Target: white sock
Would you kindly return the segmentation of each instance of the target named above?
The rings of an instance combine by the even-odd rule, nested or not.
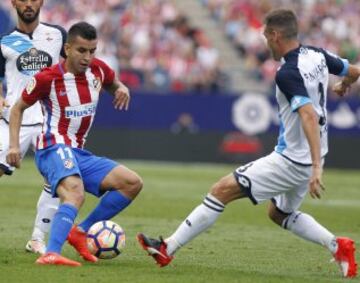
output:
[[[283,228],[288,229],[296,235],[306,240],[319,244],[328,248],[331,253],[335,253],[337,249],[336,237],[324,227],[317,222],[313,217],[307,214],[303,213],[299,211],[294,212],[286,218],[284,220],[282,224]]]
[[[165,240],[167,244],[167,253],[172,256],[179,248],[186,244],[202,232],[214,224],[217,219],[223,211],[225,207],[220,201],[210,194],[208,194],[205,198],[202,204],[195,208],[181,225],[177,229],[170,237]]]
[[[45,235],[49,232],[54,215],[58,208],[60,202],[59,198],[52,198],[51,193],[48,193],[49,189],[48,185],[44,185],[44,189],[41,194],[38,201],[37,206],[37,215],[36,215],[34,227],[32,235],[32,240],[45,240]]]

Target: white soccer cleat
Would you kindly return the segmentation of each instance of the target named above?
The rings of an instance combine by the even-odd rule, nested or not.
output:
[[[25,246],[26,251],[33,253],[37,253],[42,255],[45,254],[46,250],[46,246],[44,242],[45,241],[39,240],[29,240],[26,245],[26,248]]]

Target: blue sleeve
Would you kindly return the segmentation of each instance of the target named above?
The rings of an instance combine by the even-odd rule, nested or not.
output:
[[[6,61],[2,53],[1,46],[0,44],[0,80],[3,80],[5,75],[5,65]],[[0,41],[1,43],[1,39]]]
[[[334,75],[341,76],[346,76],[348,73],[349,63],[347,59],[344,59],[337,56],[326,50],[322,49],[322,51],[325,57],[327,66],[328,66],[329,72],[330,73]]]
[[[275,80],[278,87],[285,96],[289,103],[291,107],[292,111],[297,111],[297,109],[306,104],[312,103],[307,91],[305,87],[304,81],[298,69],[296,68],[282,68],[277,72]]]

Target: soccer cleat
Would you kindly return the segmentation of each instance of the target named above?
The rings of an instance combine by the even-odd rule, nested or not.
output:
[[[173,257],[167,254],[167,245],[161,237],[160,236],[160,240],[148,238],[147,236],[141,233],[137,234],[137,239],[143,249],[147,251],[149,255],[151,255],[159,266],[163,267],[167,265],[172,261]]]
[[[81,266],[81,263],[76,261],[74,261],[62,256],[59,254],[51,252],[48,252],[37,259],[35,263],[41,265],[63,265],[77,267],[77,266]]]
[[[46,250],[46,246],[44,242],[45,241],[39,240],[29,240],[26,245],[25,247],[26,251],[33,253],[37,253],[42,255],[45,254]]]
[[[98,258],[90,253],[90,252],[87,247],[87,234],[79,229],[76,225],[74,225],[71,230],[67,238],[68,243],[73,246],[82,257],[85,260],[91,262],[97,262]]]
[[[355,249],[354,242],[352,239],[344,237],[339,237],[336,239],[337,245],[338,243],[338,248],[336,252],[333,256],[334,256],[334,260],[338,263],[340,267],[344,277],[350,277],[348,278],[355,277],[357,274],[357,264],[355,260]]]

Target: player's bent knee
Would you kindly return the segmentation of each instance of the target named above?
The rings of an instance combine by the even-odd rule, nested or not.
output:
[[[275,206],[275,205],[271,203],[268,210],[268,215],[271,220],[276,224],[280,226],[282,226],[284,219],[288,217],[288,214],[283,213],[278,210]]]
[[[113,187],[131,199],[133,199],[139,194],[143,187],[143,182],[141,178],[136,174],[135,173],[132,177],[124,181],[124,180],[119,179],[119,182]]]
[[[70,203],[72,204],[79,208],[81,207],[85,200],[85,191],[83,186],[81,182],[69,182],[71,183],[62,184],[58,186],[57,192],[63,203],[64,202]]]
[[[233,176],[229,175],[220,179],[220,180],[213,185],[210,191],[211,196],[212,195],[224,204],[226,204],[236,199],[243,197],[243,195],[236,182],[233,177]]]

